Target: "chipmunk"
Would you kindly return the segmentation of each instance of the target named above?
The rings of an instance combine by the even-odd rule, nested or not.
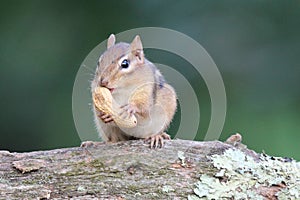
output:
[[[137,125],[132,128],[128,128],[118,127],[111,116],[96,109],[93,102],[94,119],[96,126],[101,138],[107,142],[115,142],[136,139],[145,139],[150,142],[150,148],[162,147],[164,143],[164,139],[170,139],[170,136],[164,132],[168,127],[175,113],[177,105],[177,99],[175,91],[172,86],[166,83],[165,79],[155,65],[145,58],[142,43],[138,34],[130,44],[122,42],[115,44],[116,40],[115,35],[111,34],[108,39],[107,44],[107,49],[99,58],[94,78],[91,85],[91,92],[93,93],[96,87],[105,87],[109,89],[113,98],[118,104],[121,111],[119,115],[125,118],[135,114],[137,121]]]

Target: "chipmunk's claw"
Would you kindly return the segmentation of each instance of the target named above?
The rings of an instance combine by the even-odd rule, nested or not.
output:
[[[124,119],[130,118],[131,116],[137,112],[137,108],[134,106],[130,104],[125,104],[127,105],[124,105],[120,107],[123,110],[119,113],[119,117],[120,116]]]
[[[105,114],[107,113],[100,112],[98,116],[101,120],[105,123],[113,122],[114,121],[111,115],[109,114]]]
[[[160,148],[158,147],[162,148],[164,145],[164,140],[170,140],[171,138],[167,133],[163,132],[163,133],[152,136],[149,137],[144,140],[146,141],[150,141],[150,146],[151,150],[153,148]]]

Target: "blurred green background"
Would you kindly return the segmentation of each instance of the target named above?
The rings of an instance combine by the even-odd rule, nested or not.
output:
[[[72,89],[76,74],[83,60],[94,47],[107,38],[110,33],[117,33],[134,28],[150,26],[170,28],[184,33],[198,41],[212,57],[222,74],[227,93],[228,109],[224,130],[220,139],[224,141],[231,133],[242,132],[244,143],[259,152],[264,151],[271,155],[293,157],[299,160],[300,122],[300,10],[300,1],[173,1],[169,0],[135,1],[64,1],[2,0],[0,11],[0,137],[0,148],[12,151],[26,151],[76,146],[81,144],[72,119]],[[199,140],[207,127],[210,117],[209,96],[203,80],[187,69],[186,75],[194,84],[199,86],[197,90],[200,101],[202,125],[199,131]],[[188,64],[175,56],[165,52],[145,51],[151,60],[169,65],[182,63],[182,68],[188,68]]]

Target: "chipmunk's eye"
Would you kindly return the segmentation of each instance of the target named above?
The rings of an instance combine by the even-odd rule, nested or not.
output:
[[[130,63],[129,60],[125,59],[121,62],[121,67],[124,68],[128,68]]]

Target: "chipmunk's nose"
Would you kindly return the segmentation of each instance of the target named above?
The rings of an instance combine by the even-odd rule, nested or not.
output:
[[[108,83],[107,79],[106,79],[102,77],[101,76],[100,82],[100,86],[103,87],[107,87]]]

